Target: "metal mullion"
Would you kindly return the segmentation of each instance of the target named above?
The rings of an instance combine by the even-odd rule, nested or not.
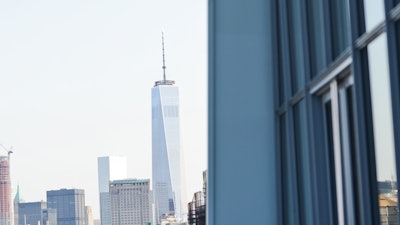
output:
[[[339,105],[338,88],[337,81],[335,78],[330,84],[331,106],[332,124],[333,132],[332,130],[333,135],[334,155],[334,160],[335,166],[334,164],[335,171],[336,197],[338,217],[338,221],[339,225],[345,225],[345,218],[344,211],[345,213],[343,198],[344,200],[343,185],[342,157],[341,144],[340,118],[339,111]]]
[[[397,6],[396,6],[392,9],[389,11],[388,11],[390,16],[390,20],[395,21],[393,22],[400,20],[400,3],[398,3]],[[387,2],[386,6],[388,4]]]
[[[304,90],[300,90],[302,91],[299,91],[289,99],[288,103],[290,104],[287,104],[291,107],[292,107],[297,104],[303,99],[305,95],[305,91]]]
[[[357,221],[364,225],[379,225],[378,201],[376,188],[376,174],[375,167],[371,168],[374,159],[373,150],[374,143],[372,121],[372,116],[369,86],[369,78],[363,74],[369,68],[365,64],[367,60],[366,50],[357,48],[355,42],[365,31],[365,26],[364,11],[359,9],[364,9],[363,0],[349,0],[350,19],[351,29],[352,51],[352,68],[354,79],[354,86],[353,93],[355,100],[354,114],[355,122],[355,147],[356,145],[355,153],[356,157],[355,162],[357,170],[357,187],[361,187],[356,194],[358,195],[357,210]]]
[[[291,95],[291,75],[290,77],[291,70],[291,66],[289,40],[287,8],[287,0],[282,0],[278,2],[280,15],[281,40],[281,44],[282,62],[285,62],[285,65],[290,65],[282,68],[284,87],[284,96],[285,94],[284,104],[287,105]],[[289,190],[294,192],[292,201],[295,206],[294,211],[295,221],[299,222],[298,193],[298,186],[296,170],[297,164],[295,158],[294,151],[293,122],[293,110],[290,106],[286,108],[285,127],[286,125],[286,139],[287,143],[286,148],[286,153],[288,153],[290,161],[285,165],[289,165],[290,174],[295,174],[296,175],[290,178],[293,179],[294,185],[293,190]],[[281,174],[284,176],[287,174]]]
[[[319,75],[312,80],[308,86],[309,89],[311,94],[315,94],[320,91],[323,86],[326,86],[334,79],[343,71],[348,67],[350,67],[352,60],[351,55],[351,51],[349,51],[341,57],[336,60],[325,70]]]
[[[393,132],[394,138],[395,161],[396,169],[397,180],[400,180],[400,117],[399,119],[400,111],[400,73],[400,69],[398,64],[400,57],[398,50],[400,45],[397,41],[400,37],[397,36],[396,27],[396,21],[392,20],[392,14],[386,13],[387,16],[386,21],[388,57],[391,95],[392,105]],[[394,5],[394,0],[385,0],[385,8],[386,12],[400,11],[400,2],[394,9],[390,8]],[[397,186],[398,194],[400,189],[398,184]],[[398,219],[400,219],[400,215],[398,215]],[[397,23],[400,23],[398,20]],[[399,202],[398,205],[399,208]]]
[[[216,52],[215,48],[216,22],[216,2],[212,0],[208,0],[208,30],[209,28],[208,37],[208,65],[209,69],[208,74],[208,137],[208,164],[207,166],[209,171],[207,177],[207,183],[206,216],[207,214],[206,221],[207,224],[215,224],[216,220],[216,216],[214,210],[209,210],[215,207],[215,194],[216,186],[215,188],[216,180],[215,171],[217,162],[215,148],[216,150],[216,143],[215,136],[216,132],[215,123],[215,109],[216,103],[214,97],[216,92],[215,61],[215,56]]]
[[[306,115],[307,119],[306,128],[310,135],[307,135],[309,145],[308,146],[310,167],[311,187],[311,193],[313,193],[312,200],[313,208],[307,210],[312,210],[312,219],[314,224],[321,224],[319,218],[319,210],[326,210],[326,208],[322,208],[318,207],[319,203],[318,186],[318,175],[320,175],[317,170],[318,166],[316,165],[317,159],[315,153],[318,148],[314,144],[318,138],[314,139],[317,135],[319,133],[315,131],[313,124],[315,119],[314,115],[322,116],[317,113],[315,109],[312,105],[312,97],[309,92],[307,87],[308,83],[312,78],[311,70],[312,71],[310,62],[309,27],[307,15],[307,0],[301,0],[302,4],[300,4],[300,14],[302,23],[302,33],[301,31],[302,39],[304,62],[304,88],[305,94],[304,98],[306,107]]]
[[[275,107],[277,110],[275,124],[275,129],[278,139],[276,147],[276,156],[277,180],[277,193],[279,201],[277,201],[278,213],[278,220],[279,224],[283,224],[283,187],[283,177],[282,160],[281,131],[281,116],[284,116],[284,112],[286,111],[285,104],[281,105],[280,88],[279,82],[280,70],[279,66],[282,65],[278,62],[281,60],[279,57],[273,57],[273,65],[275,89],[274,91],[275,95]],[[272,46],[274,55],[279,56],[280,47],[279,45],[280,33],[279,28],[280,22],[278,10],[278,1],[271,1],[271,14],[270,18],[272,22],[272,30],[274,31],[272,35],[272,40],[273,44]],[[283,100],[284,104],[286,102]]]
[[[283,76],[284,98],[284,102],[287,102],[291,95],[291,81],[290,83],[291,77],[290,75],[291,71],[291,62],[290,55],[289,36],[287,16],[287,1],[285,0],[280,0],[278,4],[279,16],[280,21],[279,28],[280,26],[280,31],[281,37],[280,35],[281,53],[281,62],[286,64],[281,64],[282,67],[281,70]]]
[[[287,149],[286,149],[290,156],[290,160],[288,164],[289,165],[293,165],[289,167],[291,175],[295,175],[291,178],[293,179],[294,187],[293,186],[294,191],[293,196],[294,196],[293,203],[296,207],[295,208],[295,219],[300,225],[300,218],[298,190],[299,190],[298,185],[297,167],[298,168],[297,162],[296,145],[294,135],[295,137],[294,126],[294,118],[293,107],[291,106],[287,108],[286,117],[286,133],[288,137],[286,140],[288,141],[287,145]]]
[[[355,40],[355,44],[356,48],[360,49],[364,48],[370,43],[378,37],[378,36],[386,31],[386,26],[385,21],[382,21],[381,23],[377,25],[377,26],[367,33],[365,33],[361,36]]]

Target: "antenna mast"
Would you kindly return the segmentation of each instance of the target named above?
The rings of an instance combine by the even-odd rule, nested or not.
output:
[[[163,63],[163,67],[162,65],[163,71],[163,79],[165,83],[166,80],[166,71],[165,60],[164,45],[164,36],[162,31],[162,49]]]

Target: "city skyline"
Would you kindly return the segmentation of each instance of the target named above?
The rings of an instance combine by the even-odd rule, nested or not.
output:
[[[108,155],[125,155],[128,160],[128,177],[151,178],[151,103],[149,90],[161,75],[161,53],[160,34],[163,30],[166,38],[168,74],[169,78],[175,80],[180,89],[181,97],[181,113],[182,147],[187,153],[185,157],[187,174],[198,174],[206,168],[207,125],[206,88],[206,1],[188,2],[182,0],[141,2],[121,1],[80,1],[56,2],[45,0],[39,2],[0,2],[0,28],[3,32],[0,38],[0,97],[0,125],[0,142],[7,147],[13,146],[11,174],[14,195],[19,183],[22,198],[29,202],[45,200],[46,191],[63,188],[77,188],[85,190],[87,204],[93,207],[94,219],[100,218],[97,173],[97,157]],[[202,182],[199,176],[187,176],[188,193],[194,193]]]

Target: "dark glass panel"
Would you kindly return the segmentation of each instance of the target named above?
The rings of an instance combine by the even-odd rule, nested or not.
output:
[[[334,1],[329,1],[331,29],[332,53],[333,60],[334,59],[339,56],[350,44],[350,32],[349,23],[350,25],[349,16],[349,11],[348,4],[346,0],[336,0]]]

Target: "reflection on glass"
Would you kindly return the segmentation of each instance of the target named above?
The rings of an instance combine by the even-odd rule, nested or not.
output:
[[[385,10],[384,9],[384,0],[364,0],[364,4],[365,22],[366,31],[369,32],[381,22],[384,21]]]
[[[371,95],[373,119],[375,150],[377,177],[379,196],[379,203],[381,220],[381,224],[397,224],[397,217],[398,211],[397,206],[398,198],[394,148],[391,103],[390,86],[388,66],[386,32],[380,36],[368,46],[369,70],[370,75]]]

